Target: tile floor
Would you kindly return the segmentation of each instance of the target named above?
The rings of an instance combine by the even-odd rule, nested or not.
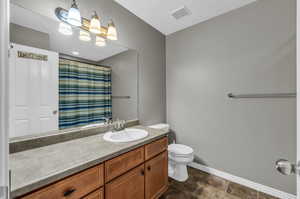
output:
[[[188,168],[190,178],[185,182],[181,183],[170,179],[170,183],[168,191],[159,199],[277,199],[277,198],[261,193],[249,188],[226,180],[209,174],[193,168]]]

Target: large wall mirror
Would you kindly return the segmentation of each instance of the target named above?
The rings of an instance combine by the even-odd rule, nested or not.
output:
[[[94,35],[72,27],[72,33],[68,32],[70,27],[64,27],[60,20],[47,14],[43,15],[40,11],[33,10],[38,7],[45,7],[43,1],[34,1],[34,6],[26,7],[19,1],[11,1],[10,34],[11,48],[9,72],[10,90],[10,138],[37,134],[64,129],[99,125],[108,119],[134,120],[138,118],[138,52],[115,41],[107,40],[100,40]],[[50,7],[48,11],[54,16],[54,9]]]

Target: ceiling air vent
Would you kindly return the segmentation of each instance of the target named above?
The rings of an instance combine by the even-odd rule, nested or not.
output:
[[[181,7],[173,11],[172,12],[172,16],[177,20],[178,20],[186,16],[191,14],[191,12],[184,6]]]

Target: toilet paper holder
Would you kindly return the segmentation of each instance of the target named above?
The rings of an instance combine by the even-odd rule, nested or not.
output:
[[[284,159],[280,159],[278,160],[277,160],[275,166],[277,171],[282,174],[285,175],[289,175],[296,174],[299,170],[299,166],[288,161],[289,160]]]

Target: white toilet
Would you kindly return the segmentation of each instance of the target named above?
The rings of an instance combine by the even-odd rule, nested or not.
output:
[[[168,147],[168,156],[169,160],[168,173],[169,177],[182,182],[187,180],[188,178],[187,165],[192,162],[194,157],[192,148],[188,146],[180,144],[170,144]],[[170,128],[168,124],[159,124],[155,125],[149,126],[151,128],[168,130],[168,132]]]

